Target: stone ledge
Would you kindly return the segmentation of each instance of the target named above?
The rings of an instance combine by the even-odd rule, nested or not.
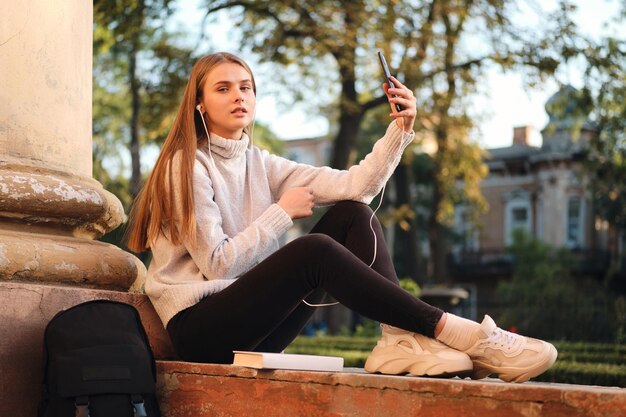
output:
[[[235,416],[276,417],[315,416],[347,416],[370,417],[378,416],[427,417],[443,416],[508,417],[620,417],[626,415],[626,389],[605,387],[529,382],[522,384],[505,383],[495,379],[473,380],[404,377],[365,374],[362,370],[349,368],[341,373],[257,370],[225,365],[203,364],[169,361],[158,361],[158,392],[163,414],[169,417]]]
[[[626,389],[575,385],[538,383],[510,384],[491,379],[477,381],[454,379],[419,378],[365,374],[361,369],[346,368],[342,373],[257,370],[233,366],[169,361],[174,355],[168,337],[146,295],[112,291],[83,289],[72,287],[11,282],[0,282],[0,416],[23,417],[35,415],[40,394],[43,369],[42,346],[44,325],[60,310],[85,301],[102,298],[130,303],[138,308],[157,359],[158,392],[164,417],[194,416],[319,417],[356,416],[360,417],[389,416],[409,416],[532,417],[614,417],[626,415]]]

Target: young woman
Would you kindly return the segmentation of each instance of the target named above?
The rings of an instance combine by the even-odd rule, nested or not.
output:
[[[151,250],[153,256],[144,288],[168,331],[181,360],[231,364],[234,350],[281,352],[301,331],[325,293],[364,316],[382,322],[383,335],[364,366],[367,371],[390,374],[437,375],[469,375],[479,379],[495,372],[502,380],[522,382],[543,372],[554,363],[557,353],[552,344],[502,331],[487,315],[481,324],[446,313],[423,302],[401,289],[379,225],[368,205],[391,175],[407,145],[413,140],[417,101],[410,90],[394,78],[397,88],[383,87],[392,109],[391,122],[385,134],[361,162],[345,171],[296,163],[251,146],[256,102],[256,87],[252,72],[244,60],[227,53],[217,53],[200,58],[193,68],[173,126],[153,170],[131,210],[127,246],[136,251]],[[333,205],[309,234],[279,248],[279,240],[297,218],[311,216],[314,206]],[[403,106],[399,113],[394,104]]]

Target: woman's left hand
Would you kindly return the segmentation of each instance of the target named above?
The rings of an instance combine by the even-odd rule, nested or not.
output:
[[[416,116],[416,99],[412,91],[401,83],[394,77],[391,76],[391,81],[395,84],[395,88],[390,88],[387,83],[383,83],[383,88],[388,98],[392,110],[391,117],[395,119],[398,126],[406,132],[412,132]],[[399,112],[396,108],[396,104],[400,105],[403,110]]]

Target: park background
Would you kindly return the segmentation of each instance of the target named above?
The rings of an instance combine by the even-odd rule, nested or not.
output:
[[[418,99],[417,137],[391,181],[380,211],[403,285],[417,295],[477,320],[477,311],[489,310],[503,326],[554,341],[562,352],[558,363],[544,378],[566,382],[626,385],[626,281],[623,269],[624,213],[624,148],[626,117],[624,2],[442,1],[163,1],[94,1],[94,72],[93,113],[94,177],[121,200],[126,212],[149,171],[172,122],[190,68],[196,57],[222,49],[239,54],[253,66],[259,92],[255,142],[277,154],[294,155],[290,144],[309,138],[323,148],[321,163],[344,169],[362,157],[386,128],[388,111],[380,87],[381,76],[374,52],[384,50],[397,76],[414,90]],[[498,259],[507,263],[488,283],[459,280],[449,262],[451,252],[459,249],[492,254],[494,248],[475,245],[476,235],[488,229],[505,231],[505,223],[494,220],[483,186],[494,173],[489,164],[498,149],[512,147],[514,127],[527,126],[527,147],[542,148],[544,135],[564,125],[573,149],[563,167],[578,176],[589,222],[602,225],[602,238],[588,240],[589,248],[544,241],[534,226],[501,245]],[[298,339],[291,351],[340,354],[360,366],[376,338],[376,325],[335,308],[321,311],[307,331],[317,337]],[[577,268],[577,250],[602,250],[601,267],[588,274]],[[122,246],[122,226],[102,239]],[[306,230],[311,222],[300,222],[291,237]],[[459,211],[470,228],[459,227]],[[561,222],[561,218],[545,218],[544,223]],[[150,257],[138,254],[147,263]]]

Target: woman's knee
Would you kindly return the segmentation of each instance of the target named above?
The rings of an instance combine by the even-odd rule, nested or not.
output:
[[[297,246],[300,252],[306,254],[307,257],[312,258],[318,258],[327,256],[331,252],[342,246],[331,237],[322,233],[311,233],[295,239],[292,243],[292,245]]]
[[[367,205],[363,203],[354,201],[340,201],[333,206],[330,210],[334,211],[333,215],[334,214],[348,217],[352,217],[365,216],[369,219],[373,212],[371,208]]]

